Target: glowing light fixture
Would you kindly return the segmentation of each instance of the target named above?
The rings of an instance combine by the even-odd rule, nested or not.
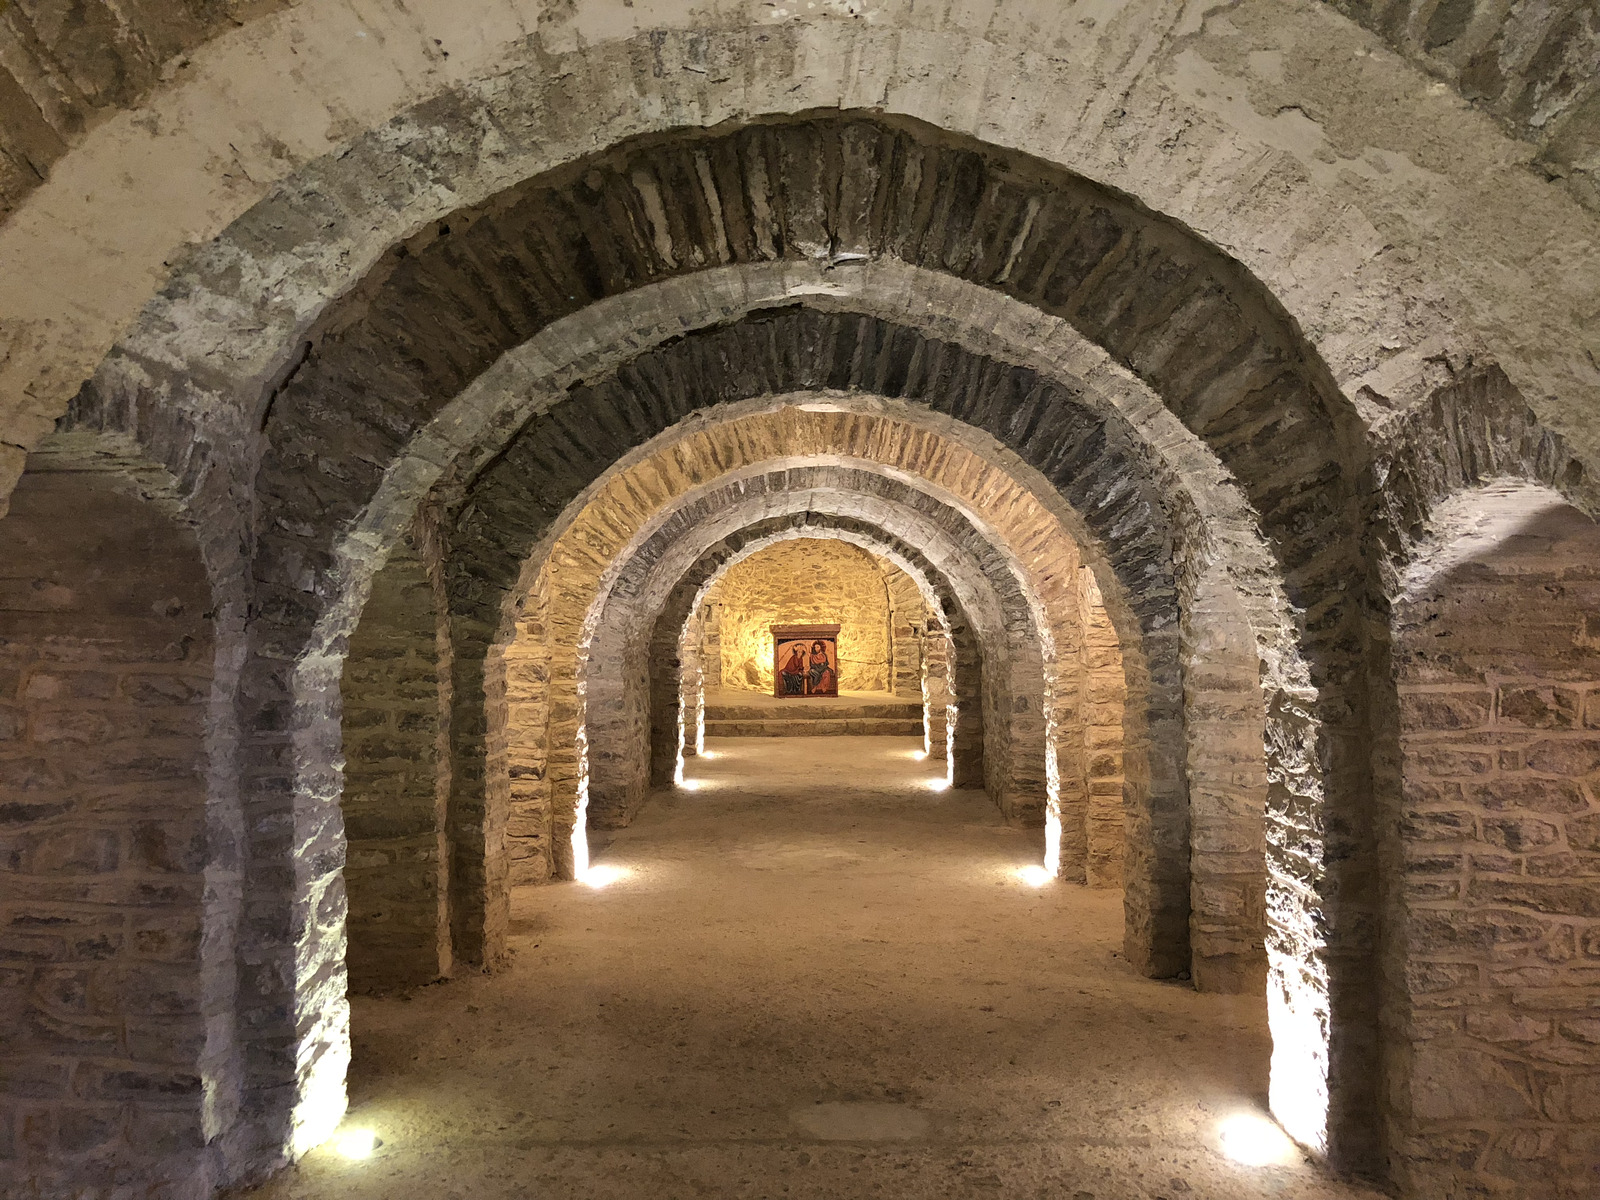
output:
[[[685,778],[679,780],[678,786],[686,790],[693,791],[701,789],[703,781],[696,779]]]
[[[1018,869],[1016,873],[1019,879],[1028,886],[1039,888],[1052,880],[1054,874],[1041,865],[1030,865]]]
[[[1268,1025],[1272,1040],[1269,1085],[1269,1108],[1274,1118],[1287,1134],[1316,1155],[1326,1154],[1329,1102],[1327,981],[1324,975],[1269,947]]]
[[[1237,1113],[1223,1120],[1219,1127],[1219,1138],[1222,1150],[1233,1161],[1246,1166],[1262,1166],[1291,1164],[1299,1159],[1299,1153],[1294,1143],[1275,1122],[1268,1118],[1254,1113]]]
[[[354,1160],[362,1160],[370,1157],[383,1143],[371,1129],[358,1128],[346,1130],[338,1134],[334,1142],[334,1148],[343,1157]]]
[[[931,791],[940,792],[947,790],[950,785],[949,777],[936,777],[926,781],[926,785]]]
[[[1060,851],[1063,827],[1059,813],[1053,805],[1046,812],[1046,846],[1042,870],[1051,878],[1060,874]]]
[[[331,1016],[335,1026],[326,1030],[329,1044],[323,1054],[315,1061],[307,1078],[302,1098],[295,1108],[292,1117],[291,1153],[296,1159],[334,1137],[347,1109],[346,1075],[350,1060],[348,1032],[348,1003]]]
[[[628,876],[631,872],[627,868],[614,865],[594,865],[585,870],[579,877],[579,881],[595,889],[603,888]]]

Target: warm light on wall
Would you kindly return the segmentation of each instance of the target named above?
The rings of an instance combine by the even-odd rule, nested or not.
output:
[[[348,1106],[346,1078],[350,1060],[348,1033],[348,1005],[346,1001],[343,1019],[335,1018],[336,1026],[331,1041],[313,1064],[304,1082],[302,1097],[293,1110],[290,1149],[291,1157],[298,1158],[327,1141],[334,1133],[343,1119]]]
[[[1325,986],[1319,987],[1305,976],[1305,966],[1269,948],[1268,1024],[1272,1042],[1269,1085],[1269,1107],[1285,1133],[1319,1156],[1327,1152],[1328,1085],[1327,1032],[1330,1023]]]
[[[1051,804],[1046,813],[1045,834],[1046,838],[1043,871],[1051,878],[1058,876],[1060,872],[1060,858],[1062,834],[1062,822],[1058,810]]]

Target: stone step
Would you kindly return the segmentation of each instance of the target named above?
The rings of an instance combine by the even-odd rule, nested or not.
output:
[[[772,717],[740,719],[713,719],[708,709],[705,730],[706,737],[769,737],[862,735],[875,736],[922,736],[923,727],[920,715],[914,719],[875,717],[841,716],[814,717],[802,720]]]
[[[780,720],[807,721],[849,719],[889,719],[922,721],[922,705],[915,702],[897,703],[836,704],[826,700],[806,702],[778,703],[760,705],[706,704],[706,720]]]

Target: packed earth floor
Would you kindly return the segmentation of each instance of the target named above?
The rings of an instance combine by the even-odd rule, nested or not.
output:
[[[1139,977],[1120,959],[1121,894],[1062,883],[1029,884],[1021,869],[1040,860],[1042,834],[1005,825],[981,791],[948,791],[909,737],[714,740],[679,790],[656,795],[636,822],[597,851],[591,881],[518,889],[513,898],[513,958],[508,970],[427,987],[400,998],[355,999],[349,1130],[371,1130],[381,1142],[368,1159],[349,1159],[332,1143],[252,1195],[260,1200],[556,1200],[671,1200],[690,1197],[903,1198],[994,1197],[1066,1200],[1245,1200],[1256,1197],[1373,1200],[1379,1193],[1328,1178],[1297,1155],[1263,1166],[1240,1165],[1222,1150],[1228,1119],[1262,1111],[1269,1053],[1261,998],[1214,996]]]

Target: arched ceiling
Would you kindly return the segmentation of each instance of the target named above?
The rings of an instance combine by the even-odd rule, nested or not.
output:
[[[1590,0],[1552,0],[1539,4],[1508,3],[1504,0],[1327,0],[1332,6],[1382,37],[1389,46],[1454,88],[1461,97],[1493,114],[1516,137],[1534,147],[1533,166],[1563,183],[1582,204],[1600,211],[1600,12]]]
[[[196,0],[132,7],[96,0],[74,7],[70,17],[45,0],[12,0],[0,8],[0,220],[7,216],[85,133],[182,74],[206,42],[292,6],[297,0]],[[1600,72],[1600,20],[1586,0],[1562,0],[1540,5],[1507,5],[1499,0],[1326,0],[1332,7],[1379,35],[1395,51],[1451,84],[1459,94],[1496,115],[1513,135],[1537,147],[1536,163],[1572,183],[1575,194],[1590,207],[1600,207],[1595,155],[1600,149],[1600,106],[1595,81]]]
[[[1567,212],[1546,183],[1507,172],[1518,154],[1464,110],[1419,92],[1416,73],[1377,54],[1350,70],[1351,55],[1372,40],[1329,11],[1256,0],[1214,14],[1150,0],[1107,15],[1072,5],[1010,0],[1004,13],[953,12],[900,2],[780,18],[767,6],[733,2],[694,11],[700,30],[682,36],[683,6],[589,2],[553,10],[501,0],[356,14],[333,0],[310,0],[208,44],[140,113],[96,126],[1,229],[0,438],[8,476],[117,336],[127,333],[126,356],[100,382],[134,408],[176,407],[212,427],[205,442],[248,447],[258,389],[294,364],[296,331],[391,245],[440,215],[631,133],[797,109],[868,105],[1041,155],[1170,213],[1237,256],[1280,298],[1372,421],[1428,392],[1430,361],[1451,369],[1488,346],[1541,411],[1581,413],[1600,378],[1584,351],[1583,316],[1596,308],[1593,221]],[[135,315],[166,279],[166,291],[136,330]],[[253,214],[212,246],[206,243],[260,200]],[[927,62],[961,65],[928,81]]]

